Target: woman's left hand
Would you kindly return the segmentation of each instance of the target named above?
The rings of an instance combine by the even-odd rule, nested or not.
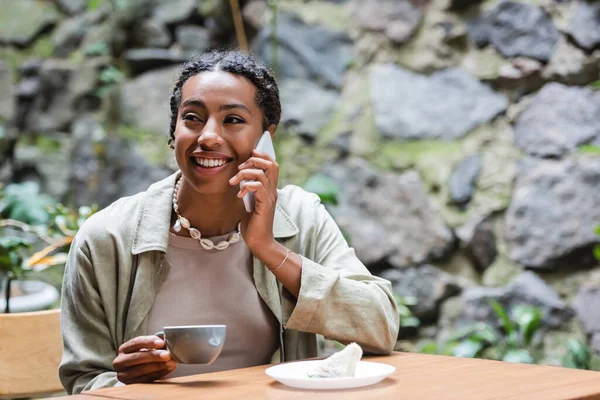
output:
[[[239,166],[240,171],[229,181],[231,185],[239,185],[242,180],[247,181],[236,196],[240,199],[249,192],[253,192],[255,196],[255,208],[252,213],[248,213],[242,222],[242,237],[254,255],[257,256],[256,251],[266,247],[274,242],[273,225],[275,209],[278,196],[277,189],[279,166],[268,154],[253,150],[252,157]]]

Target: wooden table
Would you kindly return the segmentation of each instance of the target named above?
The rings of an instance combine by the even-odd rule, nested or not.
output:
[[[563,368],[431,355],[396,352],[389,356],[375,357],[364,357],[365,360],[386,363],[396,367],[395,373],[378,384],[357,389],[324,391],[302,390],[286,387],[265,375],[264,370],[269,366],[263,366],[170,379],[150,384],[138,384],[86,392],[85,397],[71,396],[72,400],[129,399],[195,399],[201,397],[211,399],[265,399],[269,400],[310,399],[334,399],[341,398],[345,400],[386,399],[458,399],[462,400],[493,399],[600,399],[600,372],[578,370]]]

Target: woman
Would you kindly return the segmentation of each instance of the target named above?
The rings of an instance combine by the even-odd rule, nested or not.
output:
[[[275,134],[281,112],[277,84],[268,68],[246,53],[235,51],[212,51],[185,64],[171,96],[170,146],[174,151],[179,171],[139,194],[119,200],[88,219],[73,242],[65,272],[62,297],[63,357],[58,375],[68,393],[130,383],[148,382],[166,377],[259,365],[281,360],[293,360],[317,356],[316,333],[345,343],[356,342],[368,353],[382,354],[391,353],[398,333],[398,316],[389,281],[372,276],[356,256],[317,197],[293,185],[277,191],[278,165],[270,156],[253,150],[264,131]],[[220,357],[211,365],[176,365],[159,337],[152,335],[166,325],[227,324],[227,340]],[[246,212],[242,197],[249,192],[255,193],[256,205],[253,212]]]

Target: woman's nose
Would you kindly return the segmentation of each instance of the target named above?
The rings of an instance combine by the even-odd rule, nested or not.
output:
[[[198,138],[198,144],[207,146],[208,147],[220,146],[223,141],[218,124],[212,123],[209,121],[203,128],[199,137]]]

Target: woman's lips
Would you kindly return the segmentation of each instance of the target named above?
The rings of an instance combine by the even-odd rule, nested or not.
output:
[[[200,165],[196,162],[194,158],[192,158],[191,161],[192,164],[196,173],[201,176],[213,176],[219,173],[225,169],[229,164],[231,162],[227,162],[220,166],[214,167],[204,167]]]

